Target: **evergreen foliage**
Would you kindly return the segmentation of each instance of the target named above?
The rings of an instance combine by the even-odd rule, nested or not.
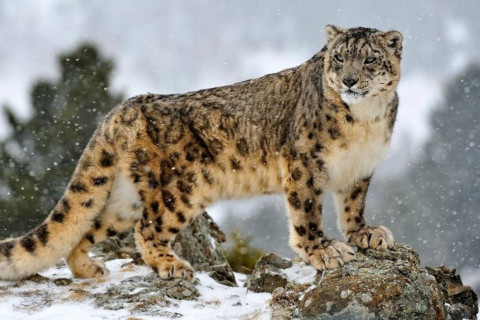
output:
[[[263,250],[256,248],[251,245],[251,237],[246,237],[242,236],[240,232],[237,231],[232,233],[231,238],[233,240],[233,244],[226,253],[228,261],[235,272],[247,273],[250,274],[253,270],[258,259],[266,253]]]
[[[0,220],[3,224],[0,228],[0,238],[24,232],[32,228],[45,218],[63,193],[79,158],[90,137],[105,114],[121,101],[122,95],[110,93],[110,77],[113,70],[113,62],[102,56],[92,44],[84,44],[71,52],[61,55],[58,59],[61,75],[57,81],[40,80],[33,87],[31,93],[31,102],[34,115],[27,121],[23,122],[17,119],[9,106],[3,108],[11,130],[10,136],[0,143],[0,204]]]

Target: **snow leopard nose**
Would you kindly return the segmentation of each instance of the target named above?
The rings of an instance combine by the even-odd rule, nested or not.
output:
[[[348,88],[350,88],[355,85],[358,81],[359,80],[358,77],[348,76],[347,76],[343,78],[342,81]]]

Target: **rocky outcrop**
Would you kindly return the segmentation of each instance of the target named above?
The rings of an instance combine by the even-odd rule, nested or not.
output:
[[[304,319],[375,319],[416,320],[445,319],[450,320],[475,319],[478,312],[478,301],[475,292],[469,287],[464,285],[455,271],[444,267],[437,268],[421,267],[418,255],[413,249],[403,244],[396,244],[394,248],[383,252],[372,250],[358,250],[355,260],[338,269],[321,272],[299,260],[290,260],[269,253],[258,260],[251,276],[238,275],[240,285],[244,283],[247,288],[237,287],[234,275],[220,248],[220,243],[225,241],[225,236],[205,212],[179,235],[173,246],[177,253],[184,257],[199,271],[197,280],[192,283],[182,279],[162,280],[151,269],[146,267],[135,249],[132,234],[124,234],[112,238],[96,247],[95,254],[103,258],[112,272],[106,279],[76,279],[71,277],[64,263],[20,282],[0,282],[0,298],[9,300],[20,315],[47,310],[65,302],[83,304],[86,308],[107,311],[113,315],[109,319],[141,319],[145,317],[179,318],[183,316],[207,312],[210,319],[252,319],[269,317],[275,320]]]
[[[225,234],[221,231],[217,225],[207,213],[205,212],[199,216],[186,228],[182,232],[178,234],[173,244],[173,248],[177,254],[189,261],[196,271],[207,271],[211,277],[223,284],[231,286],[236,286],[235,276],[232,269],[226,259],[225,255],[221,249],[220,244],[226,241]]]
[[[106,310],[113,313],[108,319],[125,319],[124,314],[135,316],[127,319],[142,319],[143,316],[169,318],[175,319],[181,317],[183,312],[181,304],[191,302],[200,309],[210,303],[218,303],[209,299],[202,301],[199,288],[203,285],[197,278],[193,283],[183,279],[163,280],[150,269],[145,266],[140,256],[136,251],[132,231],[108,239],[94,247],[92,252],[106,262],[111,272],[110,276],[104,279],[77,279],[70,276],[64,263],[51,268],[41,275],[37,274],[18,282],[0,282],[0,299],[12,299],[15,310],[28,317],[28,313],[43,311],[60,303],[81,303],[93,306],[95,310]],[[213,290],[226,286],[236,286],[235,276],[221,249],[220,243],[225,241],[225,236],[206,212],[195,219],[193,223],[179,234],[173,245],[175,251],[190,262],[192,266],[211,282],[215,282],[219,284],[205,284],[204,291]],[[232,293],[230,300],[237,300]]]
[[[442,292],[444,298],[446,313],[452,319],[472,319],[472,315],[478,314],[478,300],[477,296],[471,287],[463,285],[462,281],[459,275],[456,275],[456,270],[443,267],[434,268],[426,267],[427,271],[434,276]]]
[[[270,254],[260,259],[248,283],[248,288],[254,291],[272,292],[271,307],[272,319],[334,319],[420,319],[424,320],[435,319],[475,319],[478,312],[477,296],[471,288],[463,285],[459,277],[455,272],[444,267],[438,268],[422,268],[417,253],[411,248],[402,244],[396,244],[394,249],[382,252],[368,249],[357,252],[356,260],[339,269],[318,273],[313,279],[300,281],[291,277],[302,270],[311,268],[298,261],[289,268],[286,262],[281,268],[275,261],[279,260]]]
[[[259,259],[253,272],[246,282],[248,290],[255,292],[267,292],[272,294],[270,305],[271,318],[277,320],[298,318],[307,319],[426,319],[475,319],[478,312],[477,296],[471,288],[463,285],[459,276],[454,271],[444,267],[437,268],[421,267],[418,254],[409,246],[397,243],[393,250],[382,251],[370,250],[359,250],[356,255],[356,260],[339,269],[320,272],[300,261],[292,261],[273,254],[268,254]],[[225,236],[205,212],[200,216],[187,228],[178,235],[173,247],[177,253],[188,260],[196,270],[205,271],[218,282],[231,286],[236,285],[234,275],[219,246],[225,240]],[[134,286],[141,283],[152,290],[135,296],[126,296],[131,303],[138,304],[137,299],[148,305],[141,296],[157,290],[168,297],[183,300],[195,299],[198,295],[194,287],[183,281],[177,280],[170,282],[157,279],[153,273],[150,279],[135,279],[122,284],[116,289],[103,296],[95,298],[99,306],[109,308],[109,301],[119,302],[121,298],[109,299],[117,292],[121,297],[121,292],[130,290],[124,286],[130,283]],[[98,247],[98,253],[108,259],[133,257],[136,264],[142,264],[140,257],[135,252],[132,235],[115,237]]]
[[[175,252],[185,259],[188,260],[195,270],[209,272],[210,276],[219,282],[226,285],[232,286],[236,285],[234,274],[221,249],[220,244],[226,241],[225,234],[219,229],[217,225],[207,213],[203,212],[186,228],[179,233],[172,245]],[[134,240],[132,231],[111,238],[97,245],[94,250],[94,253],[106,260],[129,258],[133,258],[136,264],[143,264],[140,254],[136,252]]]

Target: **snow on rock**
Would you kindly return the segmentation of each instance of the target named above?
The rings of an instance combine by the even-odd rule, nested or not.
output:
[[[110,273],[109,277],[97,279],[75,279],[64,263],[49,269],[26,280],[15,282],[0,281],[0,320],[22,319],[121,319],[136,320],[181,318],[186,319],[269,319],[269,306],[270,294],[252,292],[243,287],[246,280],[244,275],[234,274],[219,245],[226,238],[206,212],[197,217],[193,223],[178,234],[173,246],[177,253],[190,262],[197,272],[197,280],[193,283],[180,279],[164,281],[160,279],[149,267],[145,266],[140,256],[136,251],[132,233],[119,235],[97,245],[93,250],[93,254],[105,260]]]
[[[63,263],[23,281],[0,281],[0,301],[1,319],[13,320],[18,319],[120,319],[173,319],[177,318],[188,319],[270,319],[271,315],[270,303],[272,294],[263,292],[255,292],[244,286],[247,281],[247,275],[235,273],[236,281],[239,285],[234,287],[222,284],[212,278],[208,272],[197,272],[194,284],[180,279],[166,281],[162,280],[147,267],[135,264],[132,259],[116,259],[105,262],[111,274],[106,278],[94,279],[75,279]],[[316,270],[303,262],[297,261],[294,264],[289,260],[272,254],[261,260],[266,263],[272,263],[280,268],[277,274],[286,280],[301,284],[309,284],[315,281]]]
[[[110,277],[98,279],[74,279],[65,264],[59,265],[29,279],[17,282],[0,281],[0,318],[8,320],[23,319],[108,319],[171,319],[175,318],[190,319],[270,319],[268,302],[272,296],[267,293],[255,293],[243,287],[247,276],[240,274],[235,274],[240,287],[231,287],[218,283],[205,272],[197,272],[197,279],[194,284],[179,279],[167,281],[162,280],[147,267],[133,264],[131,259],[118,259],[106,262],[110,271]]]
[[[235,273],[234,282],[219,278],[211,271],[199,271],[194,283],[180,279],[162,280],[147,267],[138,263],[135,259],[115,259],[107,262],[107,267],[111,270],[109,277],[97,279],[76,279],[72,277],[67,267],[62,264],[22,281],[14,282],[0,281],[0,318],[9,320],[22,319],[121,319],[125,320],[176,319],[214,320],[219,319],[265,319],[286,320],[299,318],[316,319],[415,319],[475,319],[478,301],[474,291],[463,283],[455,271],[444,267],[437,268],[421,267],[418,255],[411,247],[397,243],[394,248],[383,252],[369,249],[357,251],[356,260],[339,269],[320,272],[301,261],[285,259],[274,254],[268,254],[259,259],[251,276]]]
[[[370,249],[357,251],[355,260],[338,269],[319,272],[302,262],[286,260],[273,254],[266,255],[259,259],[251,277],[247,282],[248,289],[257,292],[271,292],[270,310],[273,319],[280,320],[297,319],[424,319],[449,319],[453,320],[476,319],[478,298],[472,288],[464,285],[455,271],[445,267],[433,268],[423,268],[420,264],[418,253],[405,244],[397,243],[394,248],[384,251],[379,251]]]
[[[292,267],[282,270],[290,282],[291,281],[300,284],[311,284],[315,282],[317,271],[314,267],[308,265],[302,261],[298,261],[292,265]]]

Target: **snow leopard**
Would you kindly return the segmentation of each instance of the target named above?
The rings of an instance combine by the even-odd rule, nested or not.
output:
[[[114,108],[99,125],[85,149],[63,195],[44,222],[24,236],[0,242],[0,279],[22,279],[51,266],[64,257],[74,277],[102,277],[109,274],[103,262],[88,255],[92,245],[133,227],[136,245],[144,261],[163,279],[176,278],[194,279],[194,268],[172,250],[171,243],[175,236],[208,206],[218,200],[249,197],[263,194],[284,193],[288,214],[291,247],[304,261],[319,270],[338,268],[355,259],[354,247],[387,250],[394,245],[393,235],[386,226],[369,226],[365,219],[365,200],[374,169],[387,155],[398,108],[397,86],[399,82],[403,35],[397,31],[384,32],[373,28],[343,28],[327,25],[325,29],[327,44],[311,58],[298,66],[275,73],[230,85],[180,94],[145,94],[128,99]],[[323,198],[326,191],[333,192],[338,210],[338,225],[347,241],[327,238],[322,225]]]

